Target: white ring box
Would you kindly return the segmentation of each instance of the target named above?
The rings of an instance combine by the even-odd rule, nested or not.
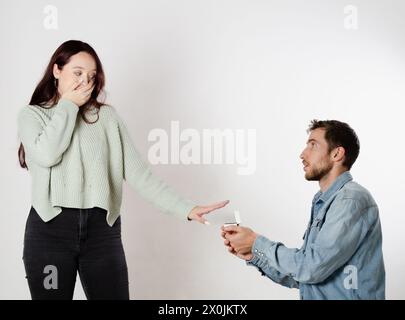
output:
[[[235,210],[234,212],[235,222],[228,222],[223,224],[224,227],[231,226],[239,226],[239,225],[241,222],[240,215],[239,211]]]

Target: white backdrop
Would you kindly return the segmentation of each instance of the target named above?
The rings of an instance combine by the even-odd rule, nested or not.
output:
[[[104,65],[107,81],[107,101],[115,107],[124,119],[136,145],[146,159],[151,145],[147,135],[155,128],[161,128],[170,133],[170,121],[179,121],[181,129],[192,128],[200,132],[205,129],[256,130],[256,171],[249,175],[237,175],[238,164],[182,164],[152,165],[153,171],[172,185],[180,193],[201,204],[227,199],[232,200],[228,210],[239,209],[244,224],[258,232],[292,247],[299,247],[309,216],[312,196],[318,189],[317,184],[305,181],[299,156],[307,139],[306,129],[311,119],[337,119],[348,122],[358,133],[362,151],[352,171],[355,179],[371,191],[379,205],[383,231],[383,246],[387,278],[386,294],[389,299],[405,299],[405,282],[404,278],[405,208],[402,198],[405,184],[403,139],[405,91],[405,3],[401,0],[306,1],[210,0],[64,1],[43,1],[1,0],[0,5],[1,42],[0,59],[0,138],[2,149],[0,189],[1,202],[0,247],[0,299],[30,299],[22,259],[23,232],[30,205],[30,178],[28,172],[19,168],[17,157],[19,142],[16,129],[16,113],[27,103],[53,52],[64,41],[76,38],[90,43],[98,53]],[[218,227],[184,223],[160,213],[125,184],[122,209],[123,237],[129,269],[131,299],[298,299],[298,291],[280,287],[228,253],[223,246]],[[57,29],[51,29],[52,25],[46,5],[53,5],[57,10]],[[348,5],[357,10],[358,20],[343,10]],[[84,299],[78,279],[75,298]]]

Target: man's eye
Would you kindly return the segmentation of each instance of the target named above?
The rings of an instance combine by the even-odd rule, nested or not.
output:
[[[76,72],[74,73],[76,76],[80,76],[81,74],[81,72]]]

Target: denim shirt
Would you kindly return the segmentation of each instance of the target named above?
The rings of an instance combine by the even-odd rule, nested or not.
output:
[[[346,171],[339,176],[325,192],[320,191],[315,195],[312,203],[311,218],[303,238],[304,242],[300,249],[285,247],[282,243],[272,241],[261,235],[257,237],[252,248],[253,258],[246,264],[255,266],[263,275],[268,277],[275,282],[290,288],[299,288],[301,299],[309,300],[318,299],[385,299],[385,271],[382,250],[382,234],[377,205],[368,190],[353,181],[350,172]]]

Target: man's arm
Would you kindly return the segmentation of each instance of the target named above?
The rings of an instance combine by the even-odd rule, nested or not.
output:
[[[282,243],[272,241],[260,235],[256,237],[251,249],[252,256],[249,259],[257,266],[262,268],[273,268],[283,275],[291,277],[298,283],[308,283],[312,284],[322,282],[347,261],[349,260],[365,237],[369,228],[364,215],[370,215],[371,220],[378,216],[378,210],[376,206],[366,206],[361,201],[350,198],[345,198],[334,201],[328,211],[326,219],[314,243],[309,243],[305,249],[287,248]],[[246,249],[242,252],[238,252],[238,248],[246,248],[246,244],[242,245],[244,239],[243,232],[237,229],[247,229],[238,227],[226,237],[230,240],[230,243],[237,253],[242,253],[247,254]]]
[[[358,200],[346,198],[334,202],[329,209],[325,222],[314,243],[309,243],[305,249],[291,249],[286,247],[281,243],[269,240],[262,236],[258,236],[252,248],[253,254],[258,264],[266,264],[281,273],[292,277],[296,282],[313,284],[321,282],[327,278],[335,271],[343,265],[354,253],[366,235],[368,228],[366,220],[363,216],[371,211],[371,214],[375,214],[377,207],[363,207]]]
[[[243,240],[238,244],[238,249],[239,253],[236,252],[234,248],[230,244],[230,242],[227,238],[227,233],[234,231],[230,231],[224,231],[229,230],[229,226],[227,227],[221,227],[222,231],[221,234],[224,239],[224,243],[228,248],[230,252],[238,257],[247,261],[247,265],[251,265],[255,267],[264,276],[266,276],[276,283],[291,288],[299,288],[299,283],[290,276],[281,273],[275,269],[271,267],[265,261],[261,262],[257,255],[256,256],[252,254],[252,247],[258,236],[254,231],[248,228],[244,228],[236,227],[239,229],[235,230],[237,236]]]
[[[283,286],[290,288],[299,288],[299,283],[290,276],[281,273],[274,268],[269,266],[267,263],[260,263],[260,259],[256,256],[252,256],[254,258],[246,262],[247,265],[250,265],[256,267],[258,271],[260,271],[263,276],[266,276],[274,282]]]

